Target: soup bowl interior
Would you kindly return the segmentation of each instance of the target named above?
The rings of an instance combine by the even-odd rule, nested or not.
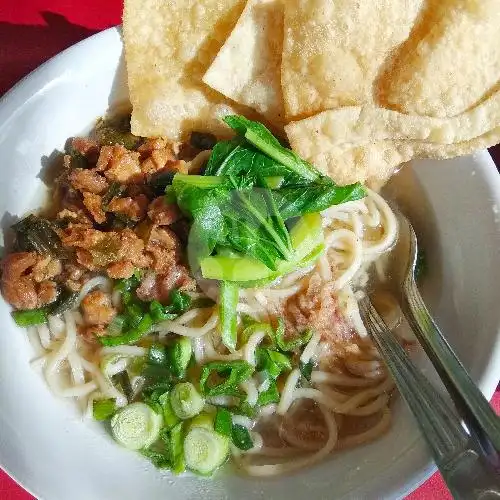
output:
[[[307,498],[398,498],[415,487],[434,470],[426,449],[412,418],[398,396],[393,403],[393,423],[390,432],[377,441],[358,448],[337,453],[318,465],[290,476],[262,480],[244,477],[226,469],[210,480],[192,476],[176,477],[157,470],[143,458],[116,445],[102,425],[82,419],[80,411],[71,403],[53,397],[38,374],[30,367],[31,351],[24,332],[13,325],[8,304],[0,300],[0,464],[19,482],[39,498],[50,500],[67,500],[69,493],[72,500],[104,499],[171,498],[183,499],[266,498],[293,500]],[[485,394],[490,398],[498,381],[500,361],[500,309],[497,302],[500,292],[500,225],[498,211],[500,204],[500,181],[491,159],[485,151],[475,156],[440,162],[427,161],[405,167],[390,183],[387,192],[412,219],[427,255],[428,271],[424,291],[429,306],[449,340]],[[58,56],[25,79],[2,100],[0,107],[0,210],[4,240],[0,244],[8,249],[10,242],[8,227],[22,215],[48,201],[45,184],[55,152],[62,150],[67,137],[87,132],[98,117],[128,99],[119,29],[110,29],[79,44]],[[417,349],[414,358],[432,379],[437,377]]]

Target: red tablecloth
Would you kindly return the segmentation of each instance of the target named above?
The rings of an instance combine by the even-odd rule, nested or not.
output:
[[[74,0],[0,0],[0,96],[20,79],[43,62],[67,47],[101,30],[120,23],[122,0],[88,0],[81,2]],[[440,476],[436,474],[410,496],[407,500],[447,500],[451,497]],[[27,500],[33,498],[4,473],[0,470],[0,500]],[[496,411],[500,413],[500,392],[496,392],[493,402]],[[500,165],[500,147],[491,152]]]

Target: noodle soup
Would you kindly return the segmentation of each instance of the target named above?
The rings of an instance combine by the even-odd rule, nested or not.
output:
[[[337,186],[272,138],[266,151],[242,138],[219,142],[210,134],[193,133],[189,142],[173,143],[162,138],[145,139],[131,135],[126,118],[100,122],[89,138],[74,138],[61,163],[48,216],[31,215],[12,226],[16,237],[15,249],[2,260],[2,295],[14,307],[13,318],[26,329],[36,356],[34,361],[55,396],[75,399],[86,417],[109,422],[112,435],[121,446],[140,452],[157,466],[178,474],[186,470],[207,476],[231,459],[243,473],[255,476],[272,476],[312,465],[335,451],[372,441],[390,428],[393,383],[362,322],[357,303],[370,285],[372,273],[385,280],[388,256],[397,241],[397,218],[381,194],[360,185]],[[245,120],[247,127],[264,126]]]

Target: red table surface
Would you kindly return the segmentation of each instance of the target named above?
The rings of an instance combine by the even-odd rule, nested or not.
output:
[[[120,23],[122,7],[122,0],[87,0],[81,3],[74,0],[0,0],[0,96],[4,93],[20,79],[52,56],[71,45],[97,32]],[[419,488],[407,497],[407,500],[447,500],[452,498],[439,474],[435,474]],[[33,498],[0,469],[0,500],[27,500]],[[496,392],[492,402],[496,411],[500,414],[500,391]],[[496,163],[500,165],[500,147],[495,147],[491,151]]]

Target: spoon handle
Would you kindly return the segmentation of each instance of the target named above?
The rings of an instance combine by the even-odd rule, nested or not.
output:
[[[461,425],[461,419],[443,397],[415,366],[405,351],[387,327],[369,299],[365,297],[359,304],[363,321],[376,345],[383,356],[398,388],[413,414],[437,465],[455,500],[498,500],[500,496],[500,476],[496,474],[480,450],[476,449],[475,443]]]
[[[495,413],[481,392],[477,387],[433,320],[419,292],[412,273],[406,277],[403,286],[403,296],[402,305],[406,318],[441,378],[468,427],[470,432],[479,442],[495,468],[499,468],[500,436],[500,419]]]

